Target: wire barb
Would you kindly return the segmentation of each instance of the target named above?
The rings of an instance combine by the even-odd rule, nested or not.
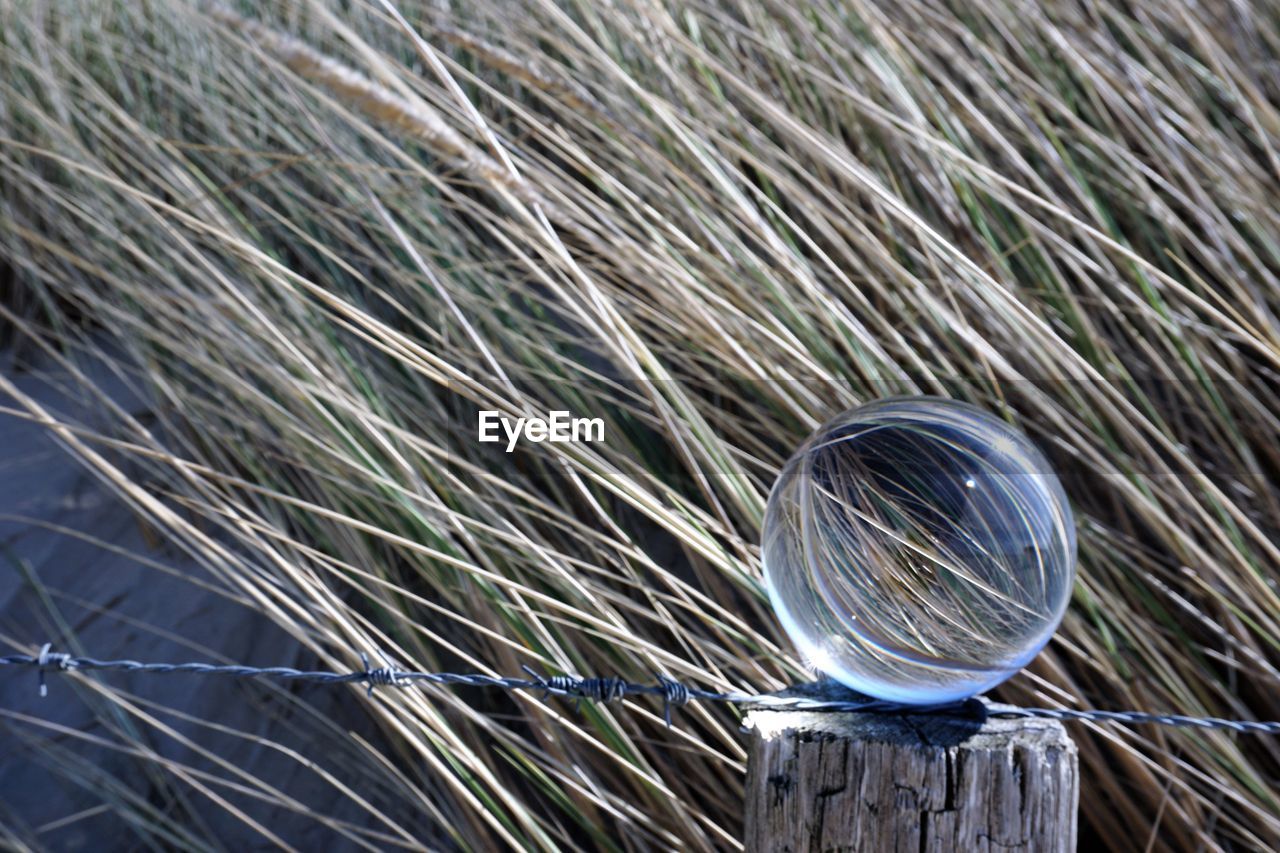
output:
[[[72,655],[65,653],[55,653],[51,651],[53,643],[45,643],[41,648],[34,664],[38,667],[38,687],[40,697],[47,697],[48,691],[46,680],[46,670],[51,667],[63,672],[72,667]]]
[[[551,695],[569,696],[575,698],[575,710],[580,706],[580,700],[585,699],[602,704],[616,701],[631,693],[637,692],[634,685],[621,678],[611,677],[598,677],[586,678],[570,675],[543,676],[527,666],[521,667],[533,679],[530,685],[543,690],[543,700]]]
[[[679,708],[688,704],[692,698],[689,688],[685,685],[667,676],[660,674],[655,675],[662,692],[664,719],[667,728],[671,728],[671,709],[675,707]]]
[[[391,659],[379,650],[378,653],[383,659],[385,666],[378,668],[370,668],[368,655],[362,650],[359,654],[363,667],[364,682],[367,687],[367,697],[372,698],[375,686],[394,686],[398,687],[405,686],[400,678],[401,674],[395,667]]]
[[[656,684],[639,684],[614,676],[584,678],[567,674],[548,676],[522,665],[528,679],[485,675],[401,670],[379,649],[385,666],[371,667],[368,654],[359,652],[363,669],[353,672],[307,671],[286,667],[261,667],[200,663],[145,663],[132,660],[101,660],[52,652],[52,643],[45,643],[36,655],[17,654],[0,657],[0,666],[32,666],[38,669],[40,696],[47,696],[46,672],[97,669],[161,674],[184,673],[251,678],[265,677],[325,684],[363,683],[370,699],[376,686],[411,687],[419,682],[507,690],[541,690],[544,699],[554,695],[575,699],[575,708],[584,700],[599,703],[615,702],[629,695],[650,695],[662,698],[664,723],[670,728],[672,708],[680,708],[695,699],[763,710],[908,714],[960,714],[981,719],[1022,717],[1130,725],[1148,724],[1211,730],[1227,730],[1242,734],[1280,734],[1280,721],[1256,721],[1130,711],[1003,707],[988,708],[981,697],[935,706],[913,706],[870,699],[835,700],[773,694],[725,693],[693,688],[667,675],[655,674]]]

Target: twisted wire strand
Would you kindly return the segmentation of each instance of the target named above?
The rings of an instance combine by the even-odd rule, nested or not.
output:
[[[692,701],[719,702],[764,710],[906,714],[947,714],[983,718],[1034,718],[1129,725],[1147,724],[1209,730],[1222,729],[1244,734],[1280,734],[1280,721],[1257,721],[1143,712],[990,706],[979,698],[933,705],[907,705],[879,700],[831,700],[800,696],[711,691],[691,686],[665,675],[656,673],[654,683],[636,683],[617,677],[582,677],[568,674],[544,675],[524,666],[526,677],[495,676],[473,673],[425,672],[399,669],[383,655],[384,666],[371,668],[367,654],[359,653],[364,669],[350,672],[312,671],[283,666],[261,667],[233,664],[146,662],[125,659],[105,660],[54,652],[47,642],[36,655],[16,654],[0,657],[0,666],[24,666],[38,669],[40,696],[47,696],[46,672],[106,670],[160,674],[183,673],[250,678],[261,677],[326,684],[365,684],[369,697],[378,686],[407,688],[421,683],[506,690],[541,691],[543,697],[557,696],[598,703],[614,702],[630,696],[655,696],[662,700],[664,721],[670,727],[672,709],[683,707]]]

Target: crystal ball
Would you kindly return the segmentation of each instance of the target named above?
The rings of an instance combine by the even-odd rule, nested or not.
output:
[[[768,594],[782,624],[809,665],[857,691],[879,699],[910,704],[944,703],[981,693],[1015,674],[1040,651],[1061,621],[1073,590],[1077,541],[1073,517],[1063,489],[1042,453],[1017,429],[973,405],[941,398],[912,397],[878,400],[839,415],[810,436],[786,464],[769,496],[763,530],[763,560]]]

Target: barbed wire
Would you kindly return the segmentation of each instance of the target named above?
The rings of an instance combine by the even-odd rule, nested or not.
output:
[[[223,675],[235,678],[266,678],[327,684],[364,684],[370,697],[377,686],[406,688],[421,684],[542,692],[543,697],[557,696],[600,703],[614,702],[630,696],[656,696],[662,700],[664,722],[670,727],[672,710],[695,700],[728,703],[753,709],[822,712],[852,712],[898,714],[954,715],[975,718],[1034,718],[1129,725],[1149,724],[1176,727],[1229,730],[1244,734],[1280,734],[1280,721],[1256,721],[1130,711],[1029,708],[990,704],[980,698],[928,705],[911,705],[880,700],[835,700],[796,695],[711,691],[691,686],[659,673],[653,683],[639,683],[616,677],[582,677],[574,675],[544,675],[524,666],[525,677],[401,670],[384,657],[384,666],[371,668],[367,654],[359,653],[364,669],[347,672],[311,671],[282,666],[262,667],[234,664],[143,662],[132,660],[102,660],[52,651],[52,644],[45,643],[36,655],[17,654],[0,657],[0,665],[36,667],[40,696],[47,696],[46,672],[109,670],[161,674],[185,673],[203,675]]]

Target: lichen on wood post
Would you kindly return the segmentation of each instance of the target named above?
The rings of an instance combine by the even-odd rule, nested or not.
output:
[[[1077,749],[1060,722],[1040,719],[981,719],[952,716],[755,710],[744,721],[751,735],[745,809],[745,842],[748,851],[1048,851],[1075,851],[1078,795]],[[829,698],[848,698],[838,686],[824,683],[794,690]]]

